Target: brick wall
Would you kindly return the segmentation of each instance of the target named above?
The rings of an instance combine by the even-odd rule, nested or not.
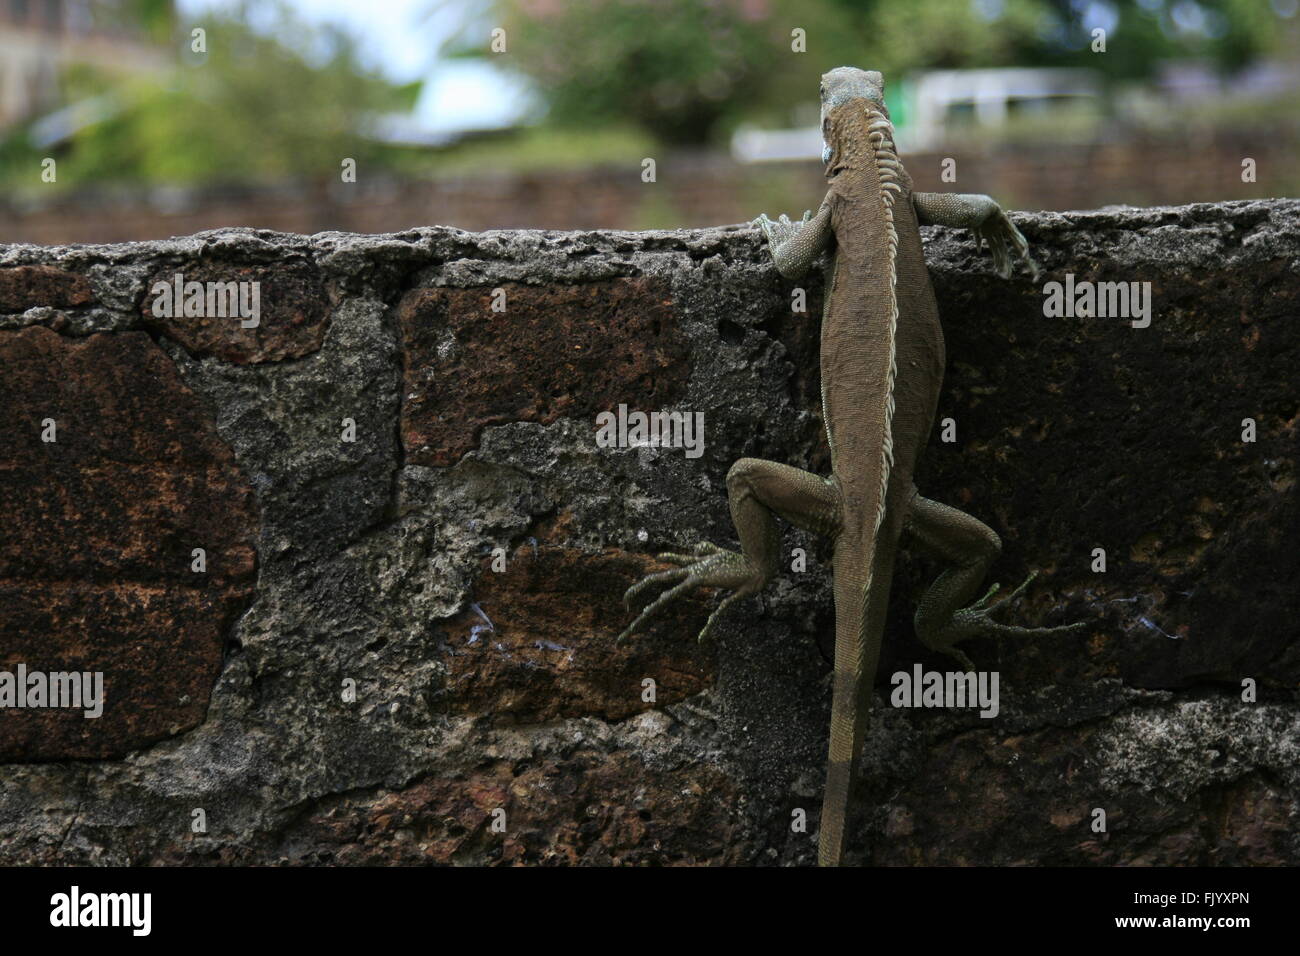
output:
[[[153,239],[222,227],[245,226],[304,233],[333,230],[369,233],[394,232],[436,224],[475,230],[506,228],[614,229],[697,227],[748,221],[760,212],[799,211],[817,206],[826,189],[820,165],[813,163],[738,165],[725,158],[706,155],[670,155],[659,159],[656,184],[642,183],[639,156],[622,166],[569,171],[441,177],[434,181],[377,180],[362,172],[358,184],[188,190],[85,191],[46,201],[38,189],[0,203],[0,236],[8,241],[47,244]],[[955,149],[904,156],[919,190],[987,192],[1011,209],[1084,210],[1110,204],[1169,204],[1296,195],[1300,190],[1300,168],[1295,159],[1299,139],[1286,130],[1206,130],[1179,137],[1118,138],[1109,142]],[[1257,161],[1257,182],[1241,182],[1243,157]],[[956,159],[957,182],[940,180],[941,163],[947,158]]]

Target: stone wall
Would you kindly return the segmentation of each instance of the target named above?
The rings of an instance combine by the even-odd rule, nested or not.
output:
[[[824,544],[787,529],[785,549],[805,549],[808,566],[734,609],[711,644],[694,639],[716,596],[690,598],[642,637],[614,645],[628,619],[620,595],[666,549],[705,540],[733,544],[723,479],[736,457],[757,456],[824,471],[816,351],[820,280],[809,280],[809,314],[800,316],[751,228],[639,233],[465,232],[443,227],[372,236],[229,230],[121,246],[0,247],[0,670],[103,672],[103,716],[53,708],[0,708],[0,863],[437,863],[806,864],[814,860],[829,710],[830,558]],[[925,231],[950,357],[939,415],[954,421],[956,441],[932,439],[917,477],[923,492],[992,524],[1005,542],[996,581],[1044,572],[1005,617],[1024,624],[1091,621],[1087,633],[1048,641],[982,640],[967,647],[978,668],[1000,673],[1000,714],[890,707],[892,673],[951,666],[916,642],[910,614],[938,565],[909,550],[900,565],[858,795],[852,863],[1296,864],[1300,751],[1297,442],[1300,419],[1300,200],[1016,216],[1051,279],[1150,281],[1155,310],[1148,329],[1117,318],[1045,318],[1042,290],[1023,274],[1000,281],[962,230]],[[595,415],[618,406],[705,412],[705,450],[596,447]],[[154,285],[187,279],[260,283],[260,321],[156,315]]]
[[[763,210],[817,208],[826,190],[823,166],[816,161],[746,164],[715,154],[673,153],[657,157],[656,183],[642,182],[641,154],[597,167],[451,175],[401,179],[363,172],[357,183],[302,183],[262,186],[72,188],[70,192],[43,185],[0,196],[0,234],[13,241],[49,244],[154,239],[237,225],[293,232],[340,230],[368,233],[395,232],[435,222],[472,230],[515,228],[630,229],[665,226],[702,227],[748,219]],[[1180,129],[1167,135],[1121,132],[1097,142],[957,143],[927,152],[905,152],[904,158],[918,190],[987,192],[1011,208],[1055,210],[1089,209],[1119,203],[1154,205],[1295,195],[1300,188],[1300,133],[1288,124],[1263,127]],[[1243,183],[1242,161],[1253,159],[1255,179]],[[949,162],[955,181],[941,176]]]

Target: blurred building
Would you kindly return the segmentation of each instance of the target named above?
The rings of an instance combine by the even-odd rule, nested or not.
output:
[[[81,64],[122,71],[161,69],[167,63],[168,53],[150,38],[136,14],[136,5],[110,0],[0,0],[0,129],[63,106],[59,81],[65,67]],[[171,18],[174,13],[170,0],[151,5],[154,16]]]
[[[931,71],[923,73],[907,86],[907,110],[900,123],[900,139],[905,128],[910,149],[930,149],[969,135],[976,127],[994,131],[1014,120],[1035,119],[1059,133],[1059,122],[1068,116],[1087,116],[1100,122],[1103,114],[1101,74],[1091,69],[1037,68],[1001,68]]]
[[[1101,74],[1091,69],[1041,68],[985,69],[928,71],[906,78],[886,95],[899,147],[910,152],[936,149],[950,143],[964,143],[980,133],[997,134],[1013,122],[1024,132],[1030,121],[1037,126],[1042,140],[1059,140],[1065,128],[1090,139],[1105,117]],[[770,130],[744,126],[734,134],[731,146],[733,157],[742,162],[762,162],[807,159],[820,155],[823,140],[817,117],[809,125],[799,128]]]

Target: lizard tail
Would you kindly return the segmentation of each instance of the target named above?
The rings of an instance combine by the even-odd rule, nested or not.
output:
[[[861,587],[861,578],[846,583],[836,594],[836,646],[828,770],[819,833],[819,866],[837,866],[841,864],[847,836],[848,809],[864,740],[881,643],[880,638],[888,605],[888,586],[892,579],[894,556],[893,548],[887,546],[876,549],[867,588]],[[872,582],[880,586],[869,592]]]
[[[860,578],[850,574],[836,561],[836,596],[836,639],[828,772],[819,831],[819,866],[838,866],[842,862],[850,797],[864,740],[881,640],[893,563],[892,541],[881,547],[880,536],[885,523],[893,464],[893,419],[895,411],[894,389],[897,373],[896,337],[898,320],[897,283],[898,237],[893,214],[894,200],[902,191],[898,173],[902,170],[893,143],[892,126],[886,114],[867,107],[867,136],[874,152],[887,233],[890,301],[886,340],[888,359],[879,481],[872,531],[861,547],[846,555],[848,562],[858,561],[865,574]]]
[[[857,774],[860,753],[864,739],[879,642],[873,650],[869,642],[861,640],[860,626],[870,615],[869,581],[875,576],[869,574],[865,588],[860,577],[836,586],[836,640],[828,766],[819,833],[818,863],[822,866],[840,866],[846,839],[846,827],[852,786]]]

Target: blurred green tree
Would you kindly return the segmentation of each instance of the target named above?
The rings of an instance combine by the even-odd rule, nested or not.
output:
[[[725,114],[739,103],[752,103],[776,53],[768,0],[622,0],[506,0],[484,5],[444,47],[443,56],[484,57],[535,82],[547,105],[551,121],[579,127],[606,121],[651,129],[658,138],[675,143],[704,142]],[[503,28],[505,50],[490,51],[492,29]]]
[[[398,151],[369,135],[377,118],[386,112],[409,111],[419,93],[419,84],[396,85],[360,64],[355,39],[336,26],[307,24],[280,1],[256,3],[256,30],[249,25],[252,4],[247,2],[185,26],[176,39],[150,0],[135,0],[149,31],[165,28],[178,51],[176,65],[161,75],[108,73],[85,66],[69,69],[63,80],[66,103],[94,104],[88,123],[76,124],[66,141],[51,145],[32,142],[32,127],[14,131],[0,149],[0,168],[8,179],[33,180],[34,158],[55,148],[59,155],[59,186],[125,181],[160,183],[337,179],[344,159],[391,166]],[[202,27],[206,52],[194,52],[190,28]]]
[[[846,64],[881,70],[891,80],[918,69],[1008,66],[1091,66],[1116,79],[1149,77],[1162,58],[1202,56],[1228,69],[1244,64],[1270,46],[1278,19],[1265,0],[674,0],[485,0],[465,18],[464,28],[444,47],[444,55],[481,57],[532,80],[548,110],[547,121],[561,125],[630,124],[673,144],[704,144],[744,117],[776,121],[794,105],[809,103],[819,75],[832,66]],[[490,50],[490,29],[505,28],[506,51]],[[1107,30],[1106,54],[1091,51],[1093,29]],[[806,53],[794,52],[792,30],[804,30]]]

